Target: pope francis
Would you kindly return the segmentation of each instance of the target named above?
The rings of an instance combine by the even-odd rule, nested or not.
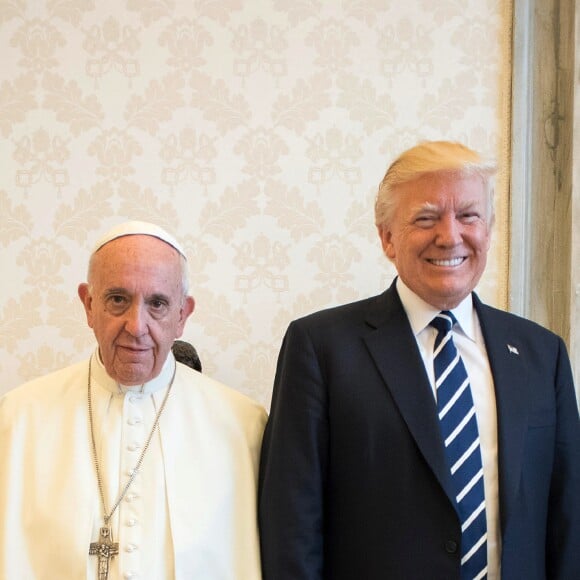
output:
[[[128,222],[118,226],[99,239],[90,257],[87,280],[77,290],[98,345],[89,359],[16,388],[0,399],[0,578],[4,580],[106,579],[260,580],[260,563],[256,515],[256,480],[259,450],[266,417],[264,409],[241,394],[176,361],[170,349],[194,308],[194,299],[188,295],[187,264],[182,246],[166,231],[151,223]]]

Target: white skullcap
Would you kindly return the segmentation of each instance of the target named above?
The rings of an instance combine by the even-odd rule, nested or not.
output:
[[[115,239],[126,236],[135,235],[145,235],[155,237],[165,242],[174,248],[186,259],[186,255],[182,247],[176,239],[162,228],[154,224],[141,221],[130,221],[116,225],[112,228],[97,241],[93,248],[92,255],[103,246]]]

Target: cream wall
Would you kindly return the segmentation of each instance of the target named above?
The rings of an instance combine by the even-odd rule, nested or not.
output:
[[[314,310],[378,293],[393,279],[394,270],[382,255],[373,224],[372,206],[377,185],[394,155],[421,139],[458,139],[507,165],[511,3],[507,0],[200,0],[196,1],[158,0],[0,0],[0,391],[87,356],[94,343],[75,292],[83,279],[92,242],[108,227],[126,219],[154,220],[175,234],[189,251],[192,290],[198,305],[184,336],[197,346],[206,372],[268,405],[278,348],[289,320]],[[487,302],[507,306],[507,178],[502,170],[499,177],[496,238],[479,292]]]

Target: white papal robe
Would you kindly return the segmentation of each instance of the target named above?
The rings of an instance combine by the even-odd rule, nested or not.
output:
[[[256,507],[258,461],[266,414],[263,408],[243,395],[182,364],[177,364],[175,380],[141,469],[110,522],[114,540],[119,543],[119,554],[111,560],[109,579],[256,580],[261,579]],[[0,399],[0,580],[97,579],[97,557],[89,554],[90,543],[96,541],[104,521],[91,448],[87,398],[88,360],[15,388]],[[158,377],[142,387],[123,389],[106,374],[96,352],[92,358],[92,395],[96,444],[108,510],[112,506],[138,459],[170,381],[176,363],[171,353]]]

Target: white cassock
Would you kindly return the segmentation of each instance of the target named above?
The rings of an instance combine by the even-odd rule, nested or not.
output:
[[[176,376],[163,413],[140,470],[110,522],[114,542],[119,542],[119,554],[110,560],[109,579],[257,580],[261,578],[256,510],[257,478],[260,447],[266,416],[264,409],[243,395],[179,363]],[[11,390],[0,401],[0,580],[97,579],[97,556],[89,555],[89,544],[98,540],[103,518],[90,439],[87,398],[88,360]],[[122,390],[106,373],[95,352],[92,359],[92,398],[96,445],[108,511],[112,507],[139,458],[173,374],[175,361],[171,353],[159,376],[145,385]]]

